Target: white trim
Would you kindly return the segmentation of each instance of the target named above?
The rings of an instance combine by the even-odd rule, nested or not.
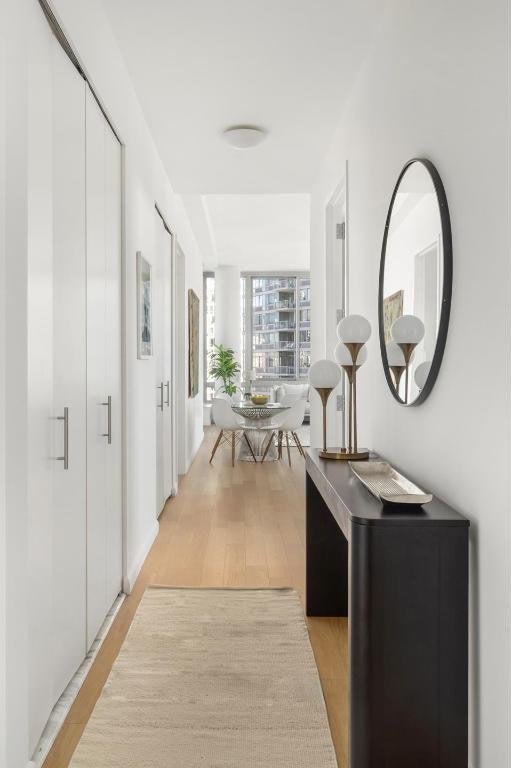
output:
[[[123,579],[123,592],[126,594],[131,594],[135,583],[146,558],[159,532],[159,525],[157,520],[155,519],[143,544],[129,571]]]

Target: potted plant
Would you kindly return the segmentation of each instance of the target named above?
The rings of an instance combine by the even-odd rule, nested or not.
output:
[[[235,378],[240,372],[240,367],[234,357],[234,351],[225,347],[222,344],[214,345],[214,351],[211,356],[210,374],[216,381],[221,380],[223,386],[221,391],[231,396],[236,392],[238,388],[235,383]]]

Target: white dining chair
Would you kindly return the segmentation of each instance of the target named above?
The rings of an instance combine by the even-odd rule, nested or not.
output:
[[[278,436],[278,458],[282,458],[282,443],[284,436],[286,440],[287,451],[289,466],[291,466],[290,437],[294,442],[300,454],[305,458],[305,453],[297,434],[297,430],[302,424],[304,419],[306,403],[304,399],[296,399],[294,395],[288,396],[295,398],[294,404],[286,411],[276,418],[269,426],[263,429],[271,433],[261,460],[263,463],[276,432]]]
[[[226,401],[231,402],[231,396],[224,392],[218,391],[217,393],[216,391],[214,398],[226,400]]]
[[[240,440],[245,439],[255,463],[257,460],[246,432],[246,427],[244,422],[241,417],[234,412],[230,404],[230,398],[220,397],[213,398],[212,409],[213,422],[221,429],[213,448],[209,462],[212,463],[213,459],[218,448],[222,444],[227,444],[231,446],[232,465],[234,468],[236,446]]]

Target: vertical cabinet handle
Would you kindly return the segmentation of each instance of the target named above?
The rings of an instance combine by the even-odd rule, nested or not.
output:
[[[103,406],[107,406],[107,433],[103,433],[102,437],[103,436],[107,438],[108,445],[112,443],[112,396],[109,395],[106,401],[102,403]]]
[[[161,384],[157,385],[157,389],[160,389],[160,402],[158,407],[159,407],[162,412],[164,408],[164,396],[163,391],[164,385],[162,381]]]
[[[57,457],[57,461],[63,461],[64,467],[63,467],[66,471],[69,466],[69,411],[68,407],[64,407],[64,415],[62,416],[56,417],[58,421],[63,421],[64,431],[63,435],[64,445],[64,452],[63,456]]]
[[[171,381],[167,380],[166,385],[166,406],[169,407],[170,405],[170,382]]]

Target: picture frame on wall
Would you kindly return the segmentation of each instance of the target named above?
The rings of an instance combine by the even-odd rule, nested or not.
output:
[[[193,398],[199,393],[199,356],[200,352],[199,347],[200,311],[200,300],[193,290],[189,288],[188,295],[188,324],[189,346],[189,398]]]
[[[152,335],[152,269],[151,265],[143,256],[141,250],[136,253],[137,265],[137,353],[138,359],[146,359],[152,356],[153,352]]]

